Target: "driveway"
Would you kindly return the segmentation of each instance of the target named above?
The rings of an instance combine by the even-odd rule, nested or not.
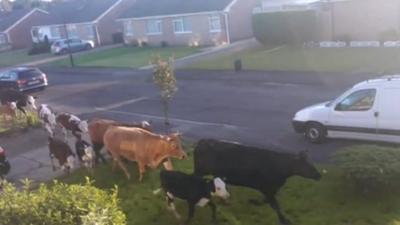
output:
[[[318,162],[328,162],[331,153],[342,147],[358,142],[341,140],[331,140],[321,145],[313,145],[306,142],[302,136],[293,132],[291,125],[291,119],[296,111],[308,105],[332,99],[355,83],[370,77],[372,75],[354,74],[323,74],[272,72],[253,72],[249,71],[238,73],[227,71],[178,71],[177,76],[179,87],[176,97],[171,101],[171,112],[172,130],[182,132],[186,140],[197,140],[201,138],[215,138],[236,141],[261,147],[273,147],[281,151],[297,152],[306,149],[310,150],[312,158]],[[162,112],[157,88],[151,83],[151,71],[141,70],[82,69],[69,70],[49,69],[44,68],[48,75],[51,86],[43,92],[36,93],[39,97],[39,102],[48,104],[58,111],[66,111],[79,115],[83,118],[104,117],[124,121],[130,121],[151,120],[157,131],[164,132]],[[27,166],[21,159],[35,161],[34,167],[42,170],[47,167],[47,178],[51,178],[49,170],[49,162],[46,146],[46,135],[40,130],[8,138],[0,138],[0,142],[8,151],[10,157],[15,160],[14,168],[19,168],[24,165],[18,165],[18,160]],[[20,171],[18,178],[25,173]]]

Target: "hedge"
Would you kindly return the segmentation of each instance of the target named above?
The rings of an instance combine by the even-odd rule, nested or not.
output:
[[[10,183],[6,183],[3,187],[3,193],[0,192],[0,225],[29,225],[33,224],[48,225],[126,225],[126,220],[125,215],[118,205],[117,188],[110,194],[93,186],[88,179],[85,185],[67,185],[56,181],[51,185],[40,184],[39,189],[31,190],[30,181],[25,181],[24,187],[20,190]]]
[[[316,40],[317,34],[317,25],[318,27],[316,11],[310,10],[304,10],[302,11],[287,11],[277,12],[257,13],[253,15],[253,29],[256,39],[260,42],[266,45],[298,44],[301,44],[308,41],[312,41]]]

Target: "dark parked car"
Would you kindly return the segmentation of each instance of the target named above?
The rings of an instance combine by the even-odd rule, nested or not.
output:
[[[40,89],[44,89],[48,84],[47,78],[46,74],[41,71],[37,68],[31,67],[19,67],[15,68],[11,68],[4,70],[0,70],[0,89],[9,89],[9,88],[21,91],[23,91],[40,88]]]

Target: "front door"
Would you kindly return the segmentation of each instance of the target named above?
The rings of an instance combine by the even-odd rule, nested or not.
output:
[[[377,90],[372,88],[370,89],[362,89],[353,91],[343,98],[339,100],[336,104],[332,106],[327,127],[329,136],[347,138],[372,139],[376,138],[377,132],[377,116],[376,114],[378,106],[377,99]]]
[[[386,88],[382,88],[379,93],[379,110],[377,110],[378,124],[378,131],[379,135],[382,140],[387,141],[400,142],[400,88],[394,87],[388,87]]]

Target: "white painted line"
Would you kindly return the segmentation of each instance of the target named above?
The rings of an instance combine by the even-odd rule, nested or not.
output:
[[[224,124],[220,123],[202,122],[189,120],[174,118],[170,118],[171,121],[174,121],[179,123],[183,123],[195,125],[212,126],[221,126],[225,128],[234,129],[238,129],[238,127],[234,125]],[[164,117],[152,115],[136,113],[128,112],[113,110],[109,110],[102,108],[94,108],[99,111],[103,111],[117,114],[128,115],[142,117],[150,119],[160,120],[164,120]]]
[[[271,49],[268,49],[262,52],[266,53],[270,53],[281,49],[285,47],[286,47],[286,45],[282,45]]]
[[[103,111],[106,110],[114,109],[122,106],[131,104],[139,102],[145,100],[150,99],[147,97],[142,97],[138,98],[129,100],[116,103],[108,105],[108,106],[101,107],[101,108]]]

